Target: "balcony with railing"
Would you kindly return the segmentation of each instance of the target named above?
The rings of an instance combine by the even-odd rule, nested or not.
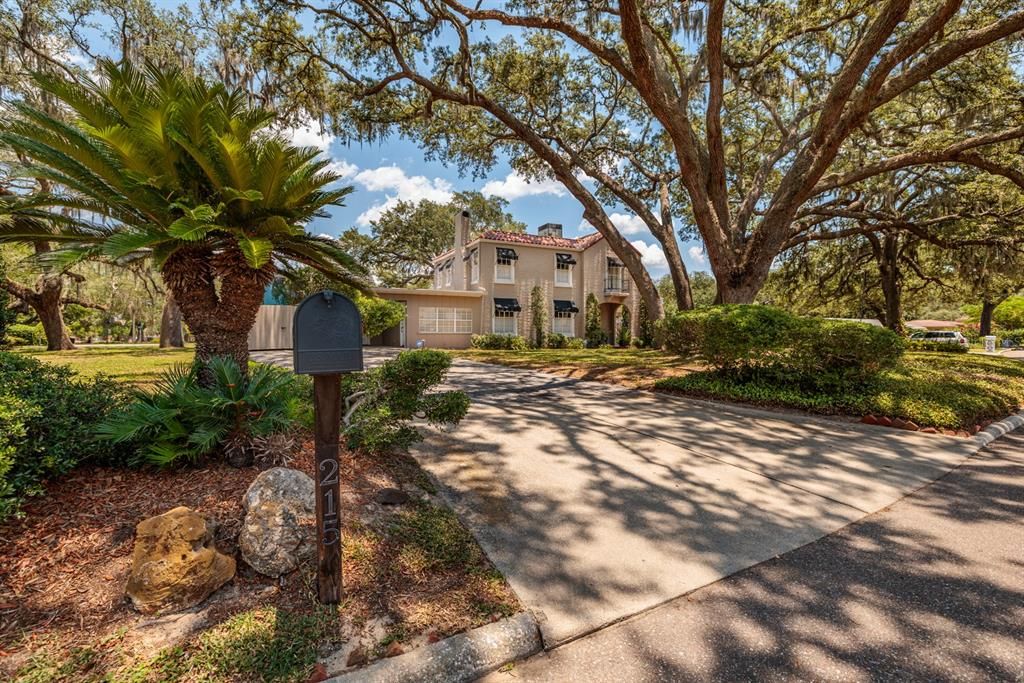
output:
[[[610,273],[606,277],[604,290],[605,294],[614,295],[628,295],[630,292],[630,279],[623,273],[618,274]]]

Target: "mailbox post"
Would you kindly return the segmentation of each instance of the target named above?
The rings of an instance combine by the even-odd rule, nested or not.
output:
[[[335,604],[340,601],[342,592],[341,557],[341,516],[339,447],[341,415],[340,374],[363,370],[361,318],[355,304],[343,295],[328,290],[308,296],[296,309],[293,322],[293,365],[295,373],[312,375],[314,384],[317,543],[318,581],[318,598],[322,604]]]

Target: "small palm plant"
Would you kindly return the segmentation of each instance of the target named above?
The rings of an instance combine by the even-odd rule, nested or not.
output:
[[[294,385],[302,380],[286,370],[269,365],[256,364],[247,377],[231,357],[213,357],[206,367],[213,379],[209,384],[197,383],[197,366],[181,365],[165,372],[150,391],[139,391],[135,401],[99,425],[97,432],[100,438],[117,443],[140,443],[139,459],[162,466],[186,461],[191,462],[222,451],[234,462],[244,461],[258,438],[291,430],[308,397]]]
[[[24,197],[11,210],[49,211],[59,221],[0,222],[0,240],[24,242],[43,239],[61,244],[45,258],[62,268],[88,257],[120,261],[143,257],[152,259],[180,307],[184,318],[196,339],[196,358],[205,363],[218,356],[232,356],[244,373],[247,368],[247,338],[268,285],[280,266],[296,262],[311,266],[337,281],[365,290],[361,268],[332,240],[307,234],[305,226],[331,206],[339,206],[351,188],[336,186],[340,179],[316,148],[295,147],[271,131],[274,115],[249,103],[246,94],[183,72],[102,61],[98,81],[69,82],[54,76],[36,75],[36,85],[70,111],[69,123],[22,103],[12,103],[0,131],[0,142],[28,161],[24,175],[45,180],[56,190]]]

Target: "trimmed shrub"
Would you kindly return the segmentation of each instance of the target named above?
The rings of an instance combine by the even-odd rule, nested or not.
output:
[[[631,329],[631,325],[632,317],[630,309],[626,305],[622,305],[618,316],[619,322],[616,341],[619,346],[626,347],[630,346],[632,340]]]
[[[909,350],[920,351],[955,353],[968,353],[969,347],[959,344],[953,343],[921,341],[911,341],[909,344]]]
[[[9,343],[13,345],[44,345],[46,342],[45,334],[41,323],[37,323],[32,325],[28,324],[12,323],[7,326],[6,331],[6,338]]]
[[[997,343],[1001,346],[1004,341],[1008,341],[1015,347],[1024,346],[1024,329],[1012,329],[999,332]]]
[[[547,334],[546,330],[547,324],[547,306],[543,289],[539,286],[534,286],[531,291],[530,300],[531,322],[531,343],[534,348],[544,348]]]
[[[233,464],[250,463],[256,449],[255,439],[289,431],[309,412],[311,391],[308,379],[271,365],[253,364],[247,377],[243,376],[236,361],[229,357],[215,357],[203,369],[212,375],[212,383],[207,386],[198,382],[199,365],[179,366],[164,373],[151,391],[137,390],[134,402],[112,415],[97,428],[97,435],[113,444],[135,444],[135,463],[147,462],[165,466],[219,454],[225,455]]]
[[[641,299],[638,308],[638,336],[633,340],[633,344],[639,348],[648,348],[654,346],[655,336],[655,323],[651,319],[645,302]]]
[[[21,354],[0,352],[0,520],[17,513],[24,498],[41,493],[44,480],[62,476],[79,464],[87,461],[108,464],[122,463],[128,454],[126,450],[96,438],[96,426],[109,414],[127,402],[130,394],[114,381],[101,377],[89,379],[81,378],[68,367],[45,363]]]
[[[575,338],[568,338],[566,341],[565,348],[571,350],[582,350],[586,348],[585,340],[579,338],[573,337]]]
[[[662,326],[663,341],[668,349],[681,355],[699,355],[716,370],[738,376],[771,376],[776,381],[825,387],[863,381],[897,362],[904,349],[904,341],[893,331],[861,323],[797,317],[781,309],[756,305],[727,305],[676,313],[664,320]]]
[[[483,335],[471,335],[471,345],[473,348],[489,350],[526,350],[529,346],[525,337],[514,335],[484,334]]]
[[[595,348],[599,347],[608,341],[604,332],[601,327],[599,302],[593,293],[588,293],[585,303],[585,338],[587,347]]]
[[[424,420],[431,425],[448,427],[456,425],[465,415],[469,407],[469,399],[463,391],[436,392],[432,390],[444,381],[451,364],[451,356],[443,351],[425,349],[406,351],[377,367],[366,372],[347,375],[343,378],[342,394],[345,399],[345,435],[349,447],[360,449],[376,454],[409,447],[423,437],[413,424],[417,420]]]
[[[560,333],[549,333],[546,338],[546,348],[553,349],[562,349],[566,347],[569,338]]]

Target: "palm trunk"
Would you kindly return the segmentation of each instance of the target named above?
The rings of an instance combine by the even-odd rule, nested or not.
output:
[[[177,304],[172,293],[167,292],[161,320],[159,348],[183,348],[184,344],[181,309]]]
[[[224,356],[234,358],[244,375],[248,370],[248,336],[263,300],[265,288],[273,278],[274,270],[270,267],[257,271],[246,266],[240,255],[224,254],[213,255],[203,251],[191,252],[182,250],[165,262],[162,275],[196,341],[196,361],[205,366],[213,357]],[[218,278],[214,272],[214,261],[225,274]],[[201,381],[211,381],[201,374]]]

